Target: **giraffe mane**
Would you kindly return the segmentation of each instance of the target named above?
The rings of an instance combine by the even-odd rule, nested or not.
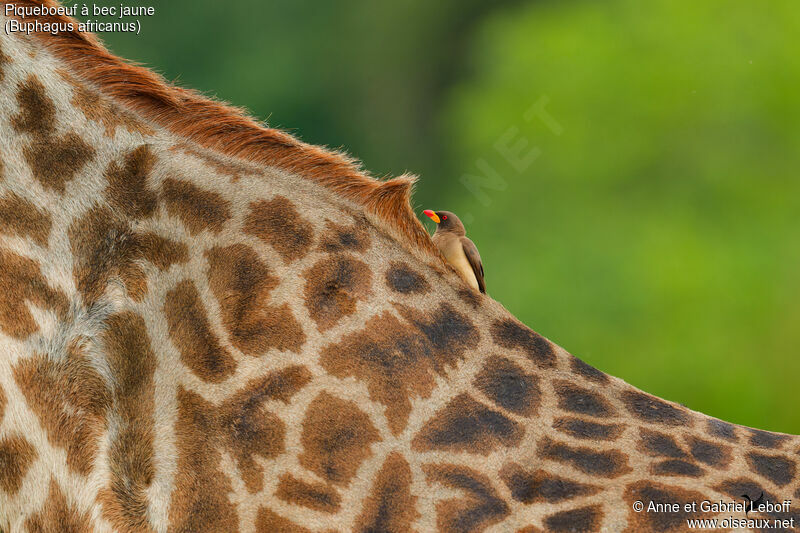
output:
[[[75,30],[55,33],[34,33],[58,58],[66,62],[72,71],[97,87],[105,94],[159,127],[211,150],[252,163],[273,166],[295,173],[327,188],[336,194],[361,206],[407,243],[412,251],[421,250],[423,256],[443,261],[425,228],[414,214],[410,199],[417,176],[406,174],[384,181],[378,180],[362,169],[359,161],[343,153],[303,142],[288,133],[261,125],[241,109],[169,83],[161,76],[143,67],[129,62],[109,52],[94,34],[77,31],[78,21],[67,15],[27,17],[43,23],[72,23]],[[24,7],[43,5],[53,8],[60,5],[57,0],[16,0],[14,4]]]

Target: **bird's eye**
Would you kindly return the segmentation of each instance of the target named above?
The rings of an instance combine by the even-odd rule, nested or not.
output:
[[[442,217],[442,220],[446,220],[447,218],[446,214],[445,216],[444,214]]]

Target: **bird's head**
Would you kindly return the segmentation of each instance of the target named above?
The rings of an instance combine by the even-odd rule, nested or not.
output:
[[[465,235],[465,229],[462,222],[460,220],[454,213],[447,211],[433,211],[428,209],[422,212],[437,224],[436,232],[453,232],[461,235]]]

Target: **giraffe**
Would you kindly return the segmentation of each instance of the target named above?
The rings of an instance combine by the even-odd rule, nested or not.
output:
[[[759,518],[800,521],[797,507],[750,513],[701,508],[701,502],[740,502],[743,494],[776,502],[800,498],[800,438],[730,424],[645,393],[592,367],[526,327],[490,297],[473,292],[448,268],[409,206],[413,176],[375,181],[348,158],[260,125],[237,110],[169,85],[151,72],[113,57],[92,34],[58,31],[0,36],[0,530],[4,532],[105,531],[141,532],[518,531],[686,531],[689,519]],[[656,512],[636,512],[635,503],[679,504]],[[65,24],[72,20],[59,15],[24,19]],[[759,530],[755,521],[739,530]]]

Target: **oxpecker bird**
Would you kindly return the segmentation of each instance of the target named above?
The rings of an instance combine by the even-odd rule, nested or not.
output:
[[[439,211],[426,210],[422,212],[437,224],[436,230],[432,238],[434,242],[446,259],[472,288],[482,293],[486,293],[484,278],[484,273],[480,256],[477,247],[466,235],[465,227],[456,215],[447,211]]]

